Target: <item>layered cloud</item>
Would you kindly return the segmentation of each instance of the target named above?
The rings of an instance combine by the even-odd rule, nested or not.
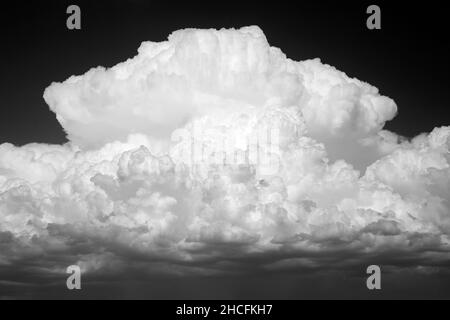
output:
[[[109,69],[99,67],[60,83],[54,83],[45,90],[44,98],[67,134],[69,141],[65,146],[34,144],[17,147],[7,143],[0,146],[0,269],[8,270],[14,266],[25,265],[37,273],[61,273],[68,264],[80,264],[85,273],[119,273],[134,267],[145,273],[204,274],[240,273],[255,269],[271,272],[288,269],[301,271],[328,268],[350,268],[371,260],[388,265],[438,269],[449,263],[450,207],[450,127],[435,128],[431,133],[407,140],[383,129],[384,124],[395,116],[397,108],[393,100],[379,94],[377,88],[348,76],[316,59],[297,62],[286,57],[280,49],[271,47],[259,27],[248,27],[237,30],[179,30],[170,35],[166,42],[142,42],[136,56]]]

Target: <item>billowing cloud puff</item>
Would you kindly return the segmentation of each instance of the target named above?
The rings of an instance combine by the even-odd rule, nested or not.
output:
[[[34,144],[17,147],[7,143],[0,146],[0,266],[3,270],[26,260],[41,272],[57,273],[70,264],[79,263],[85,272],[118,272],[134,264],[149,273],[204,274],[245,272],[250,267],[270,271],[288,268],[303,270],[326,267],[345,268],[378,257],[378,262],[399,267],[409,261],[419,267],[439,267],[449,262],[450,210],[450,127],[439,128],[408,141],[383,129],[384,124],[395,116],[397,109],[393,100],[379,94],[377,88],[348,76],[317,59],[297,62],[289,59],[277,48],[271,47],[259,27],[248,27],[237,30],[179,30],[170,35],[166,42],[143,42],[135,57],[108,69],[97,67],[80,76],[73,76],[62,83],[54,83],[45,90],[44,97],[71,141],[63,146]]]

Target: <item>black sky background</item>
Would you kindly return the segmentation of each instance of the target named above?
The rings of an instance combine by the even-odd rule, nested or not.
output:
[[[381,93],[394,99],[399,106],[399,115],[385,127],[390,130],[409,137],[432,130],[435,126],[450,125],[449,96],[449,43],[447,15],[442,2],[428,1],[419,5],[413,2],[323,1],[191,1],[177,2],[169,1],[109,0],[83,1],[47,0],[43,1],[17,1],[8,5],[2,4],[0,23],[1,50],[0,105],[0,143],[9,142],[20,145],[32,142],[61,143],[66,141],[64,132],[42,97],[44,89],[54,81],[62,81],[75,74],[81,74],[98,65],[109,67],[136,55],[139,44],[145,40],[162,41],[174,30],[189,27],[204,28],[239,27],[249,25],[259,25],[265,33],[270,44],[280,48],[290,59],[299,60],[320,57],[323,62],[334,66],[348,75],[375,85]],[[369,31],[366,27],[366,7],[374,3],[382,8],[382,30]],[[66,25],[66,7],[71,4],[80,5],[82,13],[82,30],[67,30]]]

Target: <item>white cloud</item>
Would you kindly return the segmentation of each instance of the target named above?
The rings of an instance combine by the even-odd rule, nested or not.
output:
[[[173,33],[165,43],[143,42],[137,56],[110,69],[99,67],[46,88],[44,97],[68,135],[71,143],[61,146],[34,144],[19,147],[4,143],[0,149],[0,265],[31,258],[40,253],[64,252],[72,262],[81,261],[87,270],[123,268],[126,261],[147,261],[162,272],[227,272],[230,264],[252,259],[254,264],[269,269],[291,265],[319,266],[324,255],[342,257],[341,265],[359,258],[362,253],[415,252],[418,259],[431,250],[441,252],[432,262],[437,265],[448,258],[450,227],[450,127],[437,128],[430,135],[422,135],[409,142],[383,129],[384,123],[395,116],[397,109],[392,99],[380,95],[376,88],[321,63],[318,59],[296,62],[289,59],[277,48],[270,47],[262,31],[255,26],[235,30],[181,30]],[[268,132],[257,132],[261,128],[268,128],[278,133],[276,150],[266,141],[259,140]],[[230,162],[228,151],[239,157]],[[249,155],[256,145],[257,154]]]

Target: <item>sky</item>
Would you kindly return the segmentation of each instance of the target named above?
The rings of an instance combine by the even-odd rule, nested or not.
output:
[[[410,297],[441,298],[450,296],[448,277],[450,220],[449,115],[447,98],[448,50],[444,12],[435,6],[382,5],[382,30],[369,31],[365,25],[367,3],[262,4],[258,2],[182,4],[127,1],[80,2],[83,29],[69,32],[65,26],[67,1],[50,1],[40,4],[14,5],[2,11],[1,25],[3,76],[1,80],[0,155],[0,298],[205,298],[213,290],[217,298],[399,298]],[[65,267],[75,263],[82,267],[84,292],[78,294],[64,289]],[[366,266],[373,263],[383,266],[383,290],[375,293],[365,289]],[[261,153],[246,157],[239,165],[219,152],[232,140],[231,152],[251,152],[254,140]],[[218,152],[211,159],[191,148],[191,142]],[[256,128],[278,133],[265,141]]]
[[[221,2],[199,1],[173,4],[169,2],[153,1],[82,1],[83,26],[81,31],[71,32],[64,27],[67,16],[65,10],[71,1],[42,1],[24,4],[20,2],[8,4],[2,12],[1,26],[3,75],[0,92],[3,98],[0,119],[0,141],[21,145],[30,142],[62,143],[65,139],[64,134],[42,98],[43,91],[52,81],[61,81],[73,74],[82,74],[93,66],[111,66],[134,55],[139,44],[146,39],[162,40],[173,31],[188,27],[208,28],[235,27],[257,25],[263,29],[271,44],[281,48],[291,59],[298,60],[320,57],[324,62],[334,66],[350,75],[371,83],[397,102],[400,112],[396,118],[387,124],[387,128],[406,136],[414,136],[440,125],[445,125],[449,115],[447,103],[449,45],[446,36],[447,30],[445,10],[440,10],[439,3],[431,1],[426,7],[404,2],[397,4],[385,3],[382,11],[383,29],[376,32],[369,32],[365,26],[365,11],[369,2],[363,1],[339,3],[327,2],[291,2],[262,3],[254,1],[234,2]]]

